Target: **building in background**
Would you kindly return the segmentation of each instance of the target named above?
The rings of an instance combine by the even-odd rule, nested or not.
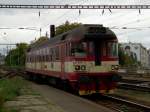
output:
[[[150,69],[150,48],[148,51],[148,63]]]
[[[149,67],[149,57],[148,50],[140,43],[134,43],[128,42],[130,43],[121,43],[121,46],[125,53],[126,54],[130,56],[134,59],[138,61],[139,63],[140,61],[141,66],[144,67]]]
[[[2,65],[6,62],[4,62],[5,58],[5,56],[0,53],[0,65]]]

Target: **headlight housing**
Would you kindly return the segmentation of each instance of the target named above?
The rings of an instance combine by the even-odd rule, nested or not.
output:
[[[111,70],[118,70],[119,68],[119,66],[117,65],[112,65],[111,68]]]
[[[74,66],[76,71],[85,71],[86,69],[86,65],[76,65]]]
[[[81,69],[80,66],[81,65],[75,65],[75,70],[77,71]]]

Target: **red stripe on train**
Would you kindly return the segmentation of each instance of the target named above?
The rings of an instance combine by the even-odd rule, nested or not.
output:
[[[88,73],[78,72],[74,72],[70,73],[72,72],[64,73],[55,71],[43,70],[30,69],[26,69],[27,72],[30,72],[39,74],[49,76],[55,77],[63,79],[68,79],[70,81],[77,81],[80,75],[81,76],[85,76],[98,77],[103,77],[110,76],[113,74],[109,72],[105,72],[93,73]]]

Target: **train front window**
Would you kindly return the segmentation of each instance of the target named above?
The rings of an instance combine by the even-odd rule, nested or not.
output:
[[[72,56],[80,57],[84,57],[87,56],[87,43],[85,42],[82,42],[78,43],[72,43],[71,48],[71,52]]]
[[[115,42],[108,42],[107,45],[107,55],[111,57],[117,57],[118,55],[118,44]]]

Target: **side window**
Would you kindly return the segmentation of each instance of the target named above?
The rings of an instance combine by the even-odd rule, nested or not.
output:
[[[52,48],[52,61],[55,61],[55,50],[56,49]]]
[[[71,47],[71,43],[68,43],[69,52],[69,56],[72,56]]]
[[[30,62],[32,62],[32,59],[30,54]]]
[[[65,46],[65,51],[67,57],[68,55],[68,43],[66,43]]]
[[[71,56],[70,47],[71,49],[70,45],[72,45],[70,43],[66,43],[66,56]]]
[[[59,60],[59,49],[58,45],[55,49],[55,52],[56,60]]]
[[[28,62],[28,58],[26,56],[25,62]]]
[[[46,62],[49,61],[48,55],[46,55]]]
[[[40,55],[40,62],[42,62],[42,55]]]
[[[50,48],[50,54],[49,52],[50,56],[50,61],[54,60],[52,59],[53,55],[53,50],[54,49]]]

